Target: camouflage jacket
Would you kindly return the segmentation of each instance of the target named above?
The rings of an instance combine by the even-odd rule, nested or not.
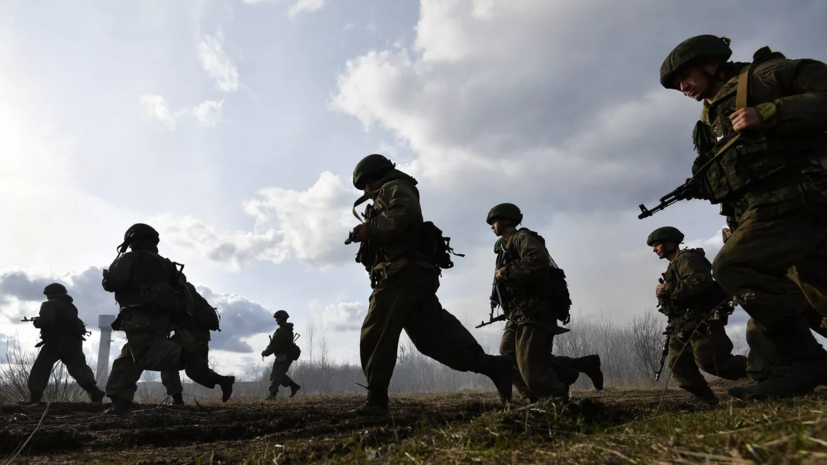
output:
[[[41,335],[41,339],[45,341],[56,338],[75,338],[82,339],[85,332],[85,326],[78,316],[78,311],[71,296],[67,295],[61,295],[50,299],[42,303],[40,308],[39,317],[34,322],[34,326],[40,329]]]
[[[733,129],[728,116],[734,111],[740,71],[748,63],[728,63],[723,67],[732,76],[709,104],[705,102],[700,121],[694,135],[698,156],[692,170],[696,172],[709,161],[715,159],[704,174],[700,196],[729,206],[736,218],[767,219],[813,205],[823,208],[827,200],[827,64],[807,59],[791,60],[765,47],[757,52],[748,74],[747,107],[754,107],[764,120],[761,129],[741,131],[737,141],[728,148],[723,147],[738,134]]]
[[[660,311],[669,317],[670,324],[677,326],[679,330],[691,329],[713,308],[725,298],[725,294],[713,279],[711,271],[711,263],[706,259],[704,249],[681,249],[669,265],[664,275],[664,286],[658,299],[660,304]]]
[[[533,324],[556,333],[557,324],[551,308],[551,296],[549,266],[553,263],[542,236],[526,228],[520,228],[506,241],[500,240],[496,243],[504,245],[505,253],[501,270],[501,278],[497,281],[504,301],[506,301],[503,306],[510,321],[519,324]],[[492,300],[497,301],[496,297],[492,295]]]
[[[433,259],[421,252],[422,243],[421,230],[423,219],[416,179],[398,170],[393,170],[380,181],[380,188],[370,193],[369,197],[373,200],[372,212],[367,221],[367,230],[368,240],[359,246],[371,249],[370,260],[360,260],[368,270],[383,270],[389,274],[402,268],[410,259],[427,268],[436,269]],[[360,250],[360,256],[365,256]]]
[[[115,298],[122,310],[133,308],[138,308],[182,314],[190,313],[192,308],[192,297],[186,287],[186,278],[183,274],[175,281],[178,271],[173,263],[152,250],[133,250],[117,257],[110,266],[108,270],[104,270],[104,277],[102,285],[106,291],[115,293]]]
[[[266,348],[262,353],[263,356],[286,354],[290,349],[293,343],[294,332],[293,334],[294,323],[286,323],[279,326],[271,338],[270,342]]]

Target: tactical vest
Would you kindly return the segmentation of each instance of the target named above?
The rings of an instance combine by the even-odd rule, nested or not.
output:
[[[132,261],[131,279],[127,290],[115,291],[115,297],[122,309],[135,308],[145,308],[162,312],[190,314],[192,310],[192,300],[188,290],[176,282],[178,271],[171,261],[153,252],[141,250],[128,252]],[[182,298],[185,293],[187,298]]]
[[[761,130],[746,130],[739,133],[734,131],[729,116],[737,109],[768,103],[785,96],[786,89],[780,89],[761,77],[771,73],[788,62],[782,55],[765,48],[755,53],[755,62],[743,68],[737,77],[727,82],[707,109],[705,121],[700,122],[695,131],[694,140],[700,156],[695,165],[695,170],[708,163],[705,173],[700,173],[704,180],[704,190],[713,204],[725,203],[734,207],[738,215],[753,208],[756,216],[770,217],[803,207],[807,202],[799,187],[804,179],[802,173],[809,172],[821,175],[825,173],[821,162],[811,163],[813,159],[825,158],[825,135],[790,137],[783,138]]]
[[[706,312],[712,309],[719,303],[726,298],[726,294],[720,286],[716,282],[715,290],[691,300],[683,301],[677,301],[670,299],[660,299],[662,313],[672,318],[695,320],[702,318]],[[680,256],[691,254],[698,255],[705,258],[698,249],[684,249],[679,251],[675,258],[670,264],[664,274],[664,281],[669,284],[684,282],[684,278],[679,275],[677,271],[677,265],[679,260],[687,258]]]

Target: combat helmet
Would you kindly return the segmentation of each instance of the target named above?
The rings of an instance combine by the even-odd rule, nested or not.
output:
[[[289,314],[284,310],[279,310],[274,313],[274,319],[281,319],[286,320],[289,318]]]
[[[127,248],[131,244],[137,239],[148,239],[152,241],[156,244],[159,242],[159,233],[152,227],[143,223],[138,223],[131,226],[124,234],[124,241],[118,247],[118,251],[121,253],[125,252]]]
[[[396,165],[383,155],[377,154],[372,154],[363,158],[356,166],[353,173],[353,183],[354,187],[361,190],[364,189],[367,178],[374,178],[383,176],[392,170]]]
[[[663,63],[660,70],[660,81],[663,87],[669,89],[678,89],[674,84],[675,77],[680,70],[687,65],[698,59],[707,58],[717,58],[724,62],[728,60],[732,54],[730,46],[730,39],[723,37],[719,37],[712,35],[700,35],[688,39],[682,42],[672,50]]]
[[[523,216],[518,206],[510,203],[503,203],[495,206],[490,210],[487,216],[487,222],[490,226],[495,220],[499,218],[512,220],[515,226],[516,225],[522,222]]]
[[[647,239],[647,245],[652,246],[658,242],[672,242],[678,244],[682,243],[684,239],[684,235],[681,231],[674,227],[666,226],[657,229],[650,234]]]
[[[57,283],[51,283],[45,287],[43,292],[47,297],[61,295],[69,293],[63,284]]]

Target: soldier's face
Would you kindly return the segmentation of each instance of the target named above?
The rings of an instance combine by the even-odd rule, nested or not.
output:
[[[497,237],[501,237],[505,232],[507,228],[511,227],[510,221],[501,219],[495,219],[492,223],[491,228],[494,233]]]
[[[654,242],[652,248],[653,246],[653,252],[661,259],[667,258],[670,255],[676,251],[677,245],[673,243],[669,242]]]
[[[700,72],[698,68],[694,66],[689,66],[678,74],[675,79],[675,86],[685,95],[698,101],[701,101],[705,91],[709,85],[709,82],[706,75]]]

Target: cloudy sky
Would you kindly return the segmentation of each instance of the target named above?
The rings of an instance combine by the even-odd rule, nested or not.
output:
[[[222,312],[223,331],[214,338],[219,367],[230,372],[255,359],[273,329],[272,310],[287,309],[301,334],[311,320],[326,330],[329,351],[340,361],[357,361],[358,331],[370,291],[367,278],[343,240],[355,221],[349,207],[359,195],[350,182],[353,167],[366,153],[383,152],[420,181],[425,217],[435,221],[467,257],[445,274],[440,292],[444,305],[470,327],[486,315],[495,240],[484,220],[489,207],[507,200],[523,207],[526,225],[546,236],[553,257],[567,272],[575,306],[584,316],[601,312],[620,324],[653,305],[656,280],[665,267],[644,243],[650,230],[668,223],[683,229],[691,246],[704,246],[711,257],[718,249],[723,221],[714,205],[687,201],[642,222],[636,219],[638,203],[650,204],[684,180],[693,159],[691,131],[701,109],[698,103],[658,86],[658,67],[673,46],[691,35],[709,33],[731,37],[736,60],[745,61],[764,44],[791,56],[827,60],[827,4],[821,1],[696,1],[691,4],[658,1],[444,0],[242,0],[155,2],[44,1],[6,0],[0,4],[0,137],[0,339],[16,335],[26,344],[35,344],[36,332],[18,318],[37,311],[44,285],[54,280],[68,284],[88,325],[95,326],[98,314],[117,312],[113,297],[100,288],[100,271],[111,262],[125,229],[134,222],[149,222],[161,232],[161,254],[186,264],[186,274]],[[475,332],[487,349],[496,347],[498,327]],[[86,343],[89,351],[97,344],[97,334]]]

